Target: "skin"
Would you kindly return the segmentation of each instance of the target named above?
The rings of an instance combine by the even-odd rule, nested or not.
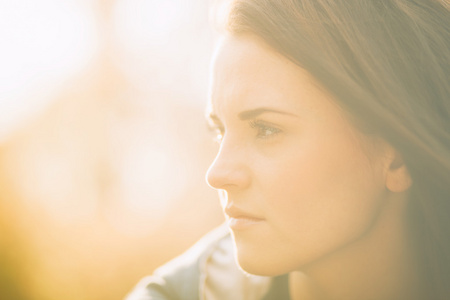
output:
[[[219,191],[224,212],[235,209],[249,214],[258,221],[240,228],[231,228],[240,267],[248,273],[269,276],[290,273],[290,287],[292,299],[401,299],[412,296],[407,293],[416,282],[416,271],[407,236],[406,222],[407,192],[411,182],[398,154],[380,138],[365,136],[356,129],[334,101],[307,72],[273,50],[255,36],[224,36],[213,60],[211,87],[210,119],[220,136],[220,149],[207,174],[207,183]]]

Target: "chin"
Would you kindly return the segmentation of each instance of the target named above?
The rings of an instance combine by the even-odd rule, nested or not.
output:
[[[284,274],[292,271],[289,266],[285,266],[282,262],[272,256],[266,253],[262,253],[261,251],[255,252],[251,251],[247,251],[236,249],[237,262],[241,270],[249,274],[261,276],[276,276]]]

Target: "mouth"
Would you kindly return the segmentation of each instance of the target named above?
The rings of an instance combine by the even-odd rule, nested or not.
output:
[[[227,223],[231,230],[241,230],[249,228],[261,223],[266,220],[263,218],[247,212],[241,209],[231,205],[227,205],[227,206],[224,212],[227,217]]]
[[[256,225],[264,221],[264,219],[257,219],[241,217],[237,218],[229,217],[227,223],[228,225],[231,229],[236,230],[242,230]]]

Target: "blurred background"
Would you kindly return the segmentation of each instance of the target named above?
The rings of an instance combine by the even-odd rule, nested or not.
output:
[[[209,17],[210,3],[206,0],[0,0],[0,300],[103,299],[123,299],[139,279],[189,247],[199,238],[223,220],[215,192],[206,185],[204,175],[217,150],[204,121],[204,110],[207,100],[208,69],[214,42]]]

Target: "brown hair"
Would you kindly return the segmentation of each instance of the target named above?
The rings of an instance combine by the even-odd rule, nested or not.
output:
[[[411,228],[421,260],[430,299],[447,299],[450,292],[450,230],[450,12],[447,0],[237,0],[232,2],[227,21],[227,30],[233,34],[249,33],[257,35],[276,50],[309,72],[331,93],[342,108],[347,111],[362,131],[379,135],[401,152],[413,180],[411,191]]]

